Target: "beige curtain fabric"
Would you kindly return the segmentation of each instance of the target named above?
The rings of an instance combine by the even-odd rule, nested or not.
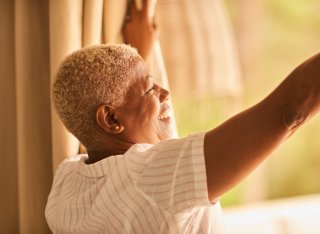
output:
[[[52,0],[49,5],[50,13],[49,11],[50,18],[49,22],[50,34],[50,62],[51,80],[52,80],[62,59],[71,52],[82,47],[82,15],[83,1],[61,0]],[[52,125],[52,144],[53,146],[52,151],[54,171],[58,164],[65,158],[77,154],[79,148],[79,144],[75,137],[69,134],[53,109],[51,110]]]
[[[0,99],[2,114],[0,118],[0,146],[2,150],[2,155],[0,167],[0,178],[2,186],[0,194],[1,209],[0,216],[0,233],[50,233],[44,217],[44,211],[47,198],[53,180],[53,171],[62,160],[78,153],[79,142],[70,134],[66,130],[51,107],[49,93],[49,88],[61,60],[69,53],[82,47],[94,44],[122,41],[121,30],[123,20],[125,16],[127,1],[122,0],[0,0],[0,47],[1,51],[0,58]],[[162,64],[156,61],[162,58],[155,55],[155,64]],[[158,80],[167,81],[159,76]],[[165,74],[164,70],[158,74]]]
[[[1,186],[0,197],[0,205],[1,209],[0,214],[0,233],[18,233],[19,229],[18,195],[17,152],[17,145],[16,106],[15,74],[14,35],[14,2],[9,0],[6,1],[0,0],[0,26],[1,30],[0,37],[0,105],[1,112],[0,119],[0,146],[1,152],[0,175],[0,182]]]
[[[180,96],[195,96],[199,97],[208,96],[224,96],[237,97],[241,95],[242,91],[241,75],[239,65],[239,61],[234,38],[229,20],[227,16],[223,2],[220,0],[182,0],[178,1],[166,0],[159,0],[157,8],[161,30],[160,40],[163,52],[171,89],[174,90],[174,94]]]
[[[50,74],[49,69],[49,34],[48,1],[40,1],[22,0],[18,1],[6,0],[0,0],[0,11],[1,37],[0,41],[1,51],[0,55],[1,79],[0,91],[1,99],[1,115],[0,119],[1,127],[0,143],[2,152],[1,157],[0,175],[2,188],[1,189],[0,233],[27,233],[50,233],[43,215],[47,197],[52,181],[51,133],[49,89]]]
[[[49,58],[48,1],[21,1],[15,1],[15,46],[16,96],[18,164],[19,212],[20,230],[26,233],[34,233],[34,229],[44,233],[48,231],[43,216],[43,209],[46,203],[46,197],[51,185],[52,175],[50,171],[52,164],[50,160],[51,156],[51,139],[50,116],[49,83]]]

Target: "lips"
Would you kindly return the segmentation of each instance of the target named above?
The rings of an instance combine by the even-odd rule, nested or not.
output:
[[[163,112],[162,111],[158,118],[160,120],[168,120],[170,119],[172,114],[171,115],[171,110],[168,106]]]

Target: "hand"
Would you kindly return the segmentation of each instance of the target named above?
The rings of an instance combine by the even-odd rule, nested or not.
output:
[[[129,9],[130,14],[128,14],[126,18],[124,24],[123,29],[124,43],[129,44],[137,49],[141,57],[146,61],[150,55],[154,42],[158,38],[159,34],[159,30],[154,17],[150,18],[148,14],[149,10],[149,0],[143,0],[143,8],[140,10],[137,9],[133,0],[130,4]]]

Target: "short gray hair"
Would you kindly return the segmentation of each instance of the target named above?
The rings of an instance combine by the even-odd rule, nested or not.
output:
[[[95,114],[98,107],[102,104],[107,104],[116,107],[120,106],[124,101],[125,96],[128,90],[129,82],[134,73],[134,64],[141,58],[135,49],[127,45],[119,44],[110,44],[106,45],[93,46],[78,50],[66,57],[61,64],[56,75],[56,78],[53,84],[51,94],[54,106],[60,118],[68,130],[74,135],[89,149],[93,149],[97,150],[101,148],[101,130],[95,120]]]

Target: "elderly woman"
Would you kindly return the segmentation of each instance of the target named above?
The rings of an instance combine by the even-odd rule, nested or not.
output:
[[[309,118],[317,112],[320,106],[320,56],[316,55],[305,62],[293,71],[273,92],[258,104],[233,117],[215,129],[191,135],[183,139],[171,139],[172,123],[170,109],[168,104],[169,92],[154,82],[145,62],[135,49],[126,45],[100,45],[79,50],[71,54],[62,62],[53,85],[52,95],[54,106],[61,119],[69,131],[75,135],[87,149],[88,154],[80,155],[62,162],[56,172],[46,210],[46,217],[51,230],[56,233],[225,233],[219,201],[219,197],[238,183],[259,164],[282,142]]]

